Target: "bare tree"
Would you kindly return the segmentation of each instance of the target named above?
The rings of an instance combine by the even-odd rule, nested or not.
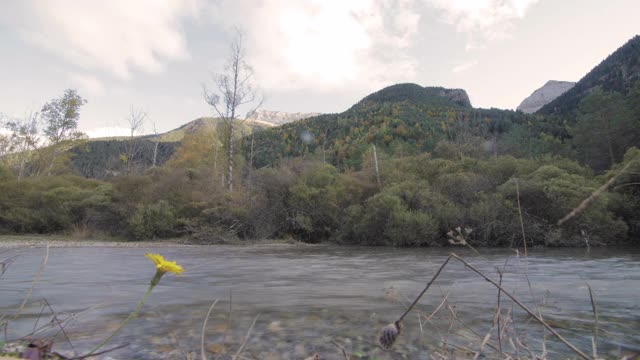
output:
[[[214,76],[215,91],[211,92],[204,86],[204,96],[207,103],[214,108],[215,114],[223,120],[227,126],[227,164],[228,162],[227,186],[229,191],[233,191],[233,173],[234,135],[235,127],[241,108],[246,107],[251,108],[248,112],[247,117],[254,113],[262,105],[262,100],[258,95],[252,83],[252,79],[254,74],[253,68],[247,64],[242,34],[239,31],[232,42],[228,62],[224,69],[223,73]]]
[[[132,170],[135,160],[138,156],[141,150],[140,148],[139,141],[136,137],[143,131],[144,123],[146,116],[145,112],[132,106],[131,105],[127,121],[129,125],[130,133],[130,137],[126,144],[126,159],[124,159],[126,163],[126,174],[130,174]]]
[[[6,122],[5,126],[11,133],[7,145],[7,151],[15,154],[15,159],[17,160],[18,172],[18,179],[22,179],[25,175],[27,161],[33,155],[32,152],[38,148],[40,140],[38,136],[40,120],[39,113],[31,111],[20,119],[14,119]]]
[[[152,126],[154,135],[153,139],[154,147],[153,145],[153,150],[152,167],[156,167],[157,161],[157,156],[159,144],[159,134],[156,127],[156,123],[154,122],[153,121]]]
[[[10,152],[11,142],[11,135],[8,131],[8,125],[6,122],[4,113],[0,113],[0,162],[3,160],[4,156]]]

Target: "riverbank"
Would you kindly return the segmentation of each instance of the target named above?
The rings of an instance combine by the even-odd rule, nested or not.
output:
[[[173,247],[192,246],[181,239],[170,239],[158,241],[149,241],[139,242],[125,241],[113,238],[99,239],[75,239],[62,235],[2,235],[0,238],[0,248],[25,247],[43,247],[48,245],[53,248],[78,247],[128,247],[133,248],[162,246],[163,247]]]
[[[129,241],[118,238],[109,237],[94,239],[78,239],[64,235],[0,235],[0,248],[29,247],[44,247],[48,245],[53,248],[94,247],[115,248],[138,248],[161,247],[195,247],[205,245],[233,245],[242,246],[265,245],[289,245],[312,246],[319,246],[316,244],[309,244],[288,239],[278,240],[248,241],[240,241],[221,244],[209,244],[193,243],[187,238],[173,238],[157,240],[139,241]]]

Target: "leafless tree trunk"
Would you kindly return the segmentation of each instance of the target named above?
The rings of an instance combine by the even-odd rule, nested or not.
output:
[[[248,189],[249,199],[249,204],[251,210],[253,207],[253,198],[252,194],[253,178],[253,169],[254,147],[254,133],[255,129],[252,125],[251,132],[250,152],[249,167]]]
[[[127,121],[129,125],[130,133],[130,137],[126,147],[127,151],[126,166],[126,174],[130,174],[134,163],[134,160],[138,155],[140,151],[138,140],[134,138],[143,130],[144,122],[146,117],[146,113],[140,109],[136,109],[131,105]]]
[[[382,187],[380,175],[379,166],[378,161],[376,147],[374,143],[373,146],[373,151],[374,163],[376,175],[377,184],[379,189],[383,188]]]
[[[241,108],[248,105],[250,108],[249,114],[255,112],[262,105],[262,100],[257,96],[256,91],[251,83],[254,73],[252,68],[246,63],[245,52],[242,35],[238,32],[231,45],[231,51],[228,62],[223,73],[214,76],[214,81],[216,90],[211,92],[204,88],[204,96],[207,103],[212,106],[216,114],[225,122],[228,127],[227,148],[227,160],[228,166],[227,183],[227,187],[230,192],[233,190],[233,169],[234,141],[235,129],[238,114]]]
[[[157,130],[155,122],[154,122],[152,126],[153,126],[154,138],[154,147],[153,154],[152,167],[156,167],[157,163],[157,156],[159,144],[159,134]]]

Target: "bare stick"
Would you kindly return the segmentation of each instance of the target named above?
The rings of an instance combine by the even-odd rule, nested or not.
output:
[[[223,338],[223,342],[226,342],[229,331],[231,331],[232,319],[232,289],[229,289],[229,312],[227,326],[225,329],[225,332]]]
[[[589,292],[590,299],[594,315],[594,330],[592,346],[593,356],[595,358],[597,358],[597,341],[598,337],[599,319],[599,315],[597,306],[591,286],[587,283],[587,285]]]
[[[518,179],[516,177],[515,179],[516,188],[517,200],[518,210],[521,228],[522,234],[525,253],[525,257],[527,257],[527,244],[524,226],[521,208],[520,200],[520,196]]]
[[[24,308],[26,304],[30,298],[32,293],[42,274],[47,263],[49,255],[49,244],[47,244],[46,249],[45,256],[37,274],[36,275],[28,292],[27,295],[21,304],[18,310],[14,316],[13,320],[17,319],[20,314]]]
[[[123,348],[129,345],[129,343],[125,343],[125,344],[99,352],[88,354],[82,356],[70,358],[69,360],[79,360],[84,359],[90,357],[94,357],[110,352]],[[54,353],[55,355],[60,356],[60,354],[56,353]]]
[[[497,302],[496,314],[497,318],[496,319],[497,324],[498,340],[499,351],[502,353],[502,348],[501,321],[501,292],[499,289],[498,293]],[[499,269],[498,268],[499,278],[499,285],[502,285],[503,276],[503,272]]]
[[[64,336],[67,342],[70,346],[75,355],[76,351],[66,332],[62,323],[57,317],[55,312],[50,304],[46,298],[45,298],[43,299],[47,307],[48,307],[54,318],[53,317],[52,321],[55,320],[55,322]]]
[[[452,256],[451,254],[440,267],[436,273],[433,277],[427,284],[426,286],[413,302],[398,319],[398,322],[403,320],[404,317],[408,314],[430,287],[436,279],[440,274],[443,269],[447,264],[451,258]]]
[[[447,293],[441,302],[431,314],[427,317],[425,317],[428,321],[432,319],[435,315],[445,303],[447,300],[450,293],[451,292],[447,292]]]
[[[346,351],[343,346],[342,346],[334,340],[332,338],[331,342],[332,344],[340,349],[345,359],[345,360],[349,360],[350,359]]]
[[[204,343],[206,326],[211,313],[213,309],[218,301],[216,298],[210,307],[207,313],[203,324],[201,336],[201,358],[202,360],[206,360],[205,350]]]
[[[613,184],[621,174],[625,173],[626,171],[637,159],[635,159],[626,164],[623,169],[610,179],[604,184],[599,188],[592,193],[589,197],[584,200],[575,208],[561,219],[558,221],[557,225],[559,226],[569,220],[578,215],[586,209],[590,204],[593,201],[603,192]]]
[[[239,357],[243,350],[250,336],[252,330],[257,320],[260,316],[262,314],[258,314],[254,319],[252,324],[248,330],[243,342],[240,347],[236,353],[231,360],[235,360]]]

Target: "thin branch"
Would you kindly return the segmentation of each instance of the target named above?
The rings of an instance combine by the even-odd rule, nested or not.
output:
[[[204,345],[205,333],[207,322],[213,309],[218,301],[218,299],[216,299],[212,304],[209,309],[207,313],[203,324],[201,336],[201,358],[202,360],[206,360],[205,349]]]
[[[239,357],[243,350],[245,346],[256,323],[261,314],[258,314],[254,319],[252,324],[248,330],[242,343],[240,347],[236,353],[232,358],[232,360],[236,360]]]
[[[567,340],[541,318],[499,284],[463,259],[454,253],[451,253],[440,267],[437,272],[424,289],[404,313],[400,317],[396,322],[400,322],[415,305],[438,277],[451,258],[454,258],[462,263],[467,267],[490,283],[497,288],[534,319],[555,336],[564,344],[582,358],[588,360],[592,360],[589,356],[577,348]]]
[[[578,215],[586,209],[590,204],[593,201],[603,192],[614,183],[621,174],[625,173],[630,166],[636,162],[637,158],[630,161],[624,166],[622,170],[612,177],[599,188],[596,190],[588,197],[584,200],[575,208],[561,219],[558,221],[557,225],[559,226],[569,220]]]
[[[84,359],[90,357],[94,357],[110,352],[123,348],[129,345],[129,343],[125,343],[116,347],[111,348],[103,351],[90,354],[82,355],[84,356],[74,357],[67,360],[79,360]],[[56,354],[54,355],[61,356],[61,355],[57,353],[53,353]]]
[[[398,322],[402,320],[412,309],[417,303],[424,294],[430,287],[436,279],[440,274],[451,258],[451,256],[449,256],[441,266],[431,280],[431,281],[428,282],[426,286],[418,296],[413,302],[398,319]]]
[[[13,320],[17,319],[20,314],[24,308],[26,304],[30,298],[32,293],[42,274],[47,263],[49,255],[49,244],[47,244],[46,249],[45,255],[42,263],[38,271],[26,296],[15,315],[14,314]]]

